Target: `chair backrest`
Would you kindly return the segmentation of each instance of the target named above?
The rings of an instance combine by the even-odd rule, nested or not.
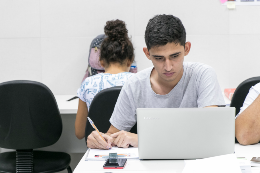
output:
[[[54,144],[60,138],[62,130],[62,123],[60,115],[56,101],[52,93],[48,87],[41,83],[33,81],[17,80],[19,81],[13,81],[5,82],[0,84],[0,147],[4,148],[13,149],[31,149],[45,147]]]
[[[110,124],[109,120],[113,112],[118,97],[121,90],[122,86],[115,86],[117,87],[108,88],[101,91],[95,96],[91,103],[88,116],[90,117],[100,132],[106,133],[108,130],[111,124]],[[94,131],[93,127],[92,127],[88,121],[87,122],[85,132],[85,141],[87,141],[87,138],[92,131]],[[135,133],[137,133],[137,125],[135,125],[131,130],[130,132]]]
[[[236,116],[239,113],[240,109],[243,105],[245,99],[251,87],[260,82],[260,77],[253,77],[251,78],[250,78],[246,80],[239,84],[239,85],[236,89],[231,100],[230,108],[231,107],[235,107],[236,109]]]

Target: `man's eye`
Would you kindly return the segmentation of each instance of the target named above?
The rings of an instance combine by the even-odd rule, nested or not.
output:
[[[162,58],[154,58],[157,60],[162,60]]]
[[[180,55],[177,55],[173,57],[178,57]]]
[[[172,58],[177,58],[179,55],[180,54],[172,56]]]

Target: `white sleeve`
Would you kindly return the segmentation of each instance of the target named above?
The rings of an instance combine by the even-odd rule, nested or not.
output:
[[[77,95],[83,102],[87,102],[87,100],[85,94],[89,84],[89,80],[87,77],[82,83],[80,87],[77,91]]]
[[[253,102],[258,96],[260,92],[260,83],[256,84],[256,85],[251,87],[248,94],[247,95],[242,107],[241,106],[240,111],[237,115],[236,118],[250,105],[253,103]]]
[[[215,105],[225,105],[224,97],[223,96],[218,82],[216,73],[215,72],[212,68],[208,68],[202,73],[198,87],[198,97],[197,101],[198,107],[203,107]]]

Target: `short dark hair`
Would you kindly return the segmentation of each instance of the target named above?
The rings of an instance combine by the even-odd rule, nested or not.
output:
[[[164,15],[157,15],[150,19],[147,25],[145,33],[145,40],[148,50],[155,46],[162,46],[173,42],[180,45],[185,46],[186,38],[186,32],[184,27],[180,19],[172,15],[168,15],[162,14]]]
[[[101,44],[100,51],[100,60],[105,60],[105,62],[108,66],[111,63],[118,63],[123,64],[127,58],[128,60],[132,61],[130,62],[134,61],[134,50],[133,45],[128,36],[128,31],[126,27],[125,22],[122,21],[117,19],[117,20],[106,21],[106,25],[104,28],[105,35],[107,36]]]

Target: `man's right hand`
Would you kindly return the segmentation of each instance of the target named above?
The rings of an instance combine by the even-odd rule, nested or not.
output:
[[[97,131],[94,131],[88,136],[87,141],[87,146],[88,148],[97,149],[107,149],[105,150],[112,148],[112,146],[111,145],[114,139],[115,138],[113,138],[106,134],[102,133],[101,132],[102,137],[107,141],[105,142],[98,133]]]

